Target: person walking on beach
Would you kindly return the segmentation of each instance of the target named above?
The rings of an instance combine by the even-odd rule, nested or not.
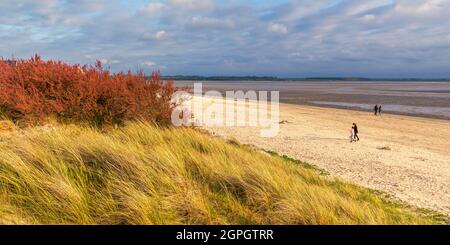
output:
[[[380,104],[378,107],[378,115],[382,116],[381,115],[381,111],[382,107]]]
[[[360,140],[358,134],[358,128],[356,124],[357,123],[353,123],[354,138],[353,136],[354,141],[358,141]]]
[[[355,140],[355,134],[356,136],[355,131],[356,133],[355,128],[353,124],[350,131],[350,141],[351,143],[357,140]]]
[[[377,116],[378,110],[378,105],[375,105],[374,110],[374,115]]]

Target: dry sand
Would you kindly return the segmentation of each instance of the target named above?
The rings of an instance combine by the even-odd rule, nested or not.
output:
[[[245,144],[250,144],[263,149],[277,152],[307,162],[325,170],[333,176],[367,187],[387,192],[396,198],[419,207],[435,210],[450,215],[450,121],[434,119],[383,114],[377,117],[371,113],[365,112],[298,105],[280,104],[280,120],[288,123],[281,123],[279,134],[272,138],[264,138],[260,136],[260,128],[247,126],[241,127],[205,127],[216,135],[228,138],[234,138]],[[355,143],[349,143],[349,132],[353,122],[358,123],[360,141]],[[236,103],[238,108],[242,108],[245,103],[241,101]],[[208,99],[202,105],[209,105],[213,102]]]

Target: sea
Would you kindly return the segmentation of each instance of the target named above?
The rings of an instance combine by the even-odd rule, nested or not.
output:
[[[212,90],[218,91],[225,95],[225,91],[236,91],[241,90],[245,92],[250,90],[259,91],[279,91],[281,103],[297,104],[367,111],[372,111],[375,105],[382,105],[382,112],[394,114],[407,115],[436,118],[450,120],[450,81],[345,81],[322,80],[318,81],[173,81],[177,87],[192,88],[194,83],[202,83],[204,92]]]

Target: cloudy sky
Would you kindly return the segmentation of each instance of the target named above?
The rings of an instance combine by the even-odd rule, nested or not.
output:
[[[29,57],[37,52],[47,59],[59,59],[73,63],[92,64],[97,58],[115,71],[143,69],[148,72],[159,68],[165,75],[266,75],[286,77],[333,76],[397,77],[437,78],[450,76],[450,0],[237,0],[39,0],[0,0],[0,57]]]

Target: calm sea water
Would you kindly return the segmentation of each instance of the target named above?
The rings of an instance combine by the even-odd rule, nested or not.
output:
[[[202,81],[204,91],[211,90],[216,90],[223,93],[230,90],[241,90],[246,91],[251,90],[280,91],[280,101],[285,103],[302,104],[341,108],[348,108],[358,110],[372,110],[375,104],[381,104],[384,112],[399,114],[404,114],[440,118],[446,119],[450,120],[450,82],[419,81],[369,81],[298,81],[292,82],[284,81]],[[191,86],[197,81],[175,81],[176,86]]]

